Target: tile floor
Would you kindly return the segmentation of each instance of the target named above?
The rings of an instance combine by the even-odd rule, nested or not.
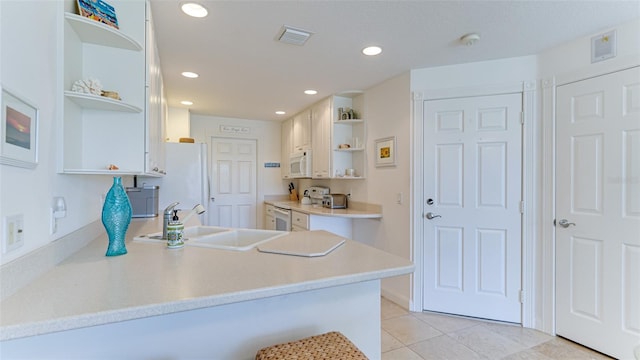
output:
[[[426,312],[420,313],[413,313],[382,297],[381,311],[382,325],[382,360],[403,360],[448,359],[462,360],[469,359],[524,359],[528,360],[573,359],[611,359],[604,355],[559,337],[554,337],[538,331],[513,325]]]

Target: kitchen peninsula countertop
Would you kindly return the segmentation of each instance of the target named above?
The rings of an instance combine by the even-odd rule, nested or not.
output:
[[[161,219],[133,219],[127,234],[128,254],[115,257],[105,257],[108,240],[105,233],[60,263],[0,302],[0,340],[7,340],[167,314],[325,288],[407,274],[413,271],[414,265],[408,260],[350,240],[326,256],[311,258],[263,253],[254,248],[248,251],[230,251],[188,246],[175,250],[167,249],[163,243],[144,243],[130,240],[135,236],[154,232],[161,228]]]
[[[382,206],[356,202],[349,202],[349,207],[346,209],[333,209],[325,208],[320,205],[304,205],[297,201],[288,201],[266,200],[265,203],[283,208],[293,210],[312,215],[328,216],[349,218],[356,219],[371,219],[382,218],[382,211],[381,207]]]

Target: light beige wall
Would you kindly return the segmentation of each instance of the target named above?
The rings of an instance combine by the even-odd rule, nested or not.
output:
[[[188,109],[184,108],[169,107],[168,109],[166,129],[166,142],[179,142],[179,138],[190,137],[190,115]]]
[[[410,192],[411,188],[411,178],[410,155],[412,146],[411,141],[411,114],[410,73],[407,72],[384,82],[365,91],[362,100],[364,106],[363,116],[367,122],[367,181],[349,181],[356,184],[352,186],[354,199],[382,205],[383,215],[382,220],[360,220],[354,221],[353,235],[355,240],[411,260]],[[408,308],[411,292],[410,275],[387,279],[382,282],[382,294]],[[396,166],[376,168],[374,160],[374,139],[396,136]],[[403,201],[400,205],[396,201],[398,194],[402,195]]]
[[[640,54],[640,19],[635,20],[582,37],[547,50],[539,54],[539,68],[540,78],[545,79],[554,76],[562,76],[571,75],[577,72],[589,71],[602,72],[609,71],[618,64],[632,62],[637,59]],[[591,38],[598,35],[609,32],[611,30],[615,30],[617,36],[616,57],[599,62],[591,63]]]

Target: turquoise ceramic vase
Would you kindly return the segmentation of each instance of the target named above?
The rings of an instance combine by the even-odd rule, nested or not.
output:
[[[102,222],[107,232],[109,240],[108,248],[105,256],[114,256],[123,255],[127,253],[125,244],[126,232],[132,217],[132,210],[129,199],[122,184],[122,177],[114,177],[114,181],[112,186],[106,196],[102,212]]]

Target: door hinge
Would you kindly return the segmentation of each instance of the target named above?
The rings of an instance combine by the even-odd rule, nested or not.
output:
[[[521,112],[520,116],[521,124],[524,124],[525,122],[525,113],[523,112]]]
[[[520,201],[519,205],[519,209],[521,214],[524,214],[525,207],[525,203],[524,201]]]
[[[520,303],[524,303],[525,299],[525,292],[522,290],[520,290],[519,293],[519,301]]]

